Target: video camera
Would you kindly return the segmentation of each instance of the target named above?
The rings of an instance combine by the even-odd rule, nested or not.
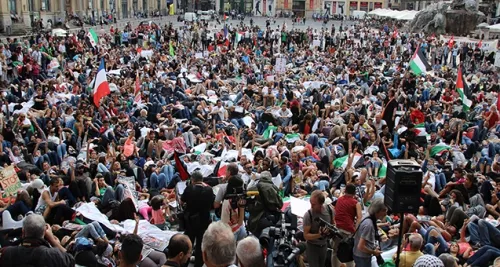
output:
[[[333,238],[336,237],[343,238],[338,229],[338,228],[333,225],[325,220],[319,217],[318,217],[314,220],[319,223],[320,228],[322,227],[328,229],[328,235],[325,237],[329,238]]]
[[[248,191],[244,189],[242,191],[233,193],[231,194],[226,194],[224,197],[224,199],[226,199],[230,200],[231,206],[232,209],[236,209],[239,201],[243,199],[244,200],[248,201],[253,200],[254,197],[259,195],[259,192],[257,191]]]
[[[295,239],[295,233],[297,224],[296,219],[291,218],[290,222],[287,222],[285,213],[282,213],[281,221],[275,226],[271,226],[264,229],[259,237],[259,241],[262,247],[268,250],[267,262],[267,266],[295,266],[295,257],[303,253],[306,249],[306,244],[302,242],[298,243]]]

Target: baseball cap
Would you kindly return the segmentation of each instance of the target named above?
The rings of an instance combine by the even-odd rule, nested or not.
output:
[[[30,185],[31,188],[37,189],[39,193],[42,193],[45,188],[45,185],[41,179],[35,179]]]

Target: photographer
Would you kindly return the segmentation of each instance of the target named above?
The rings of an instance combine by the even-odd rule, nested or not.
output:
[[[246,206],[249,212],[248,229],[254,236],[259,236],[264,228],[271,226],[275,226],[280,219],[281,209],[283,205],[283,201],[279,195],[279,190],[273,183],[271,174],[268,170],[261,173],[260,179],[256,180],[255,186],[248,188],[248,191],[258,191],[259,195],[255,197],[255,202],[251,205]]]
[[[377,220],[382,219],[387,215],[387,207],[385,206],[383,198],[376,198],[371,204],[368,209],[369,217],[365,217],[361,222],[354,238],[355,239],[353,256],[356,267],[371,267],[372,256],[380,257],[382,252],[377,244],[380,239],[376,222]]]
[[[235,236],[235,240],[237,241],[241,240],[247,236],[245,226],[243,220],[244,220],[245,206],[246,202],[243,195],[244,193],[244,184],[242,179],[237,175],[235,176],[231,176],[228,182],[226,189],[226,193],[223,201],[221,213],[221,221],[229,225],[231,228]]]
[[[306,239],[307,243],[306,253],[308,262],[310,267],[324,267],[326,262],[327,250],[327,244],[329,232],[327,229],[320,227],[319,217],[320,218],[334,225],[334,221],[333,208],[325,203],[325,196],[322,191],[316,190],[312,192],[310,199],[311,207],[304,215],[304,238]]]

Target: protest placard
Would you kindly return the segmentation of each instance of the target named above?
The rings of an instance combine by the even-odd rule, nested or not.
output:
[[[1,187],[4,191],[4,195],[8,196],[13,195],[22,187],[16,172],[13,166],[9,166],[5,168],[0,172],[0,185]]]

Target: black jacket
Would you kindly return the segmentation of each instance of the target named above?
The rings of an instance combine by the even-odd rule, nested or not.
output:
[[[24,267],[70,267],[75,266],[75,260],[71,254],[62,252],[57,248],[51,248],[47,242],[40,240],[32,240],[35,242],[29,242],[29,240],[25,240],[21,246],[15,246],[2,248],[0,251],[0,266],[11,267],[9,266]],[[29,246],[33,244],[38,242],[39,246]]]

